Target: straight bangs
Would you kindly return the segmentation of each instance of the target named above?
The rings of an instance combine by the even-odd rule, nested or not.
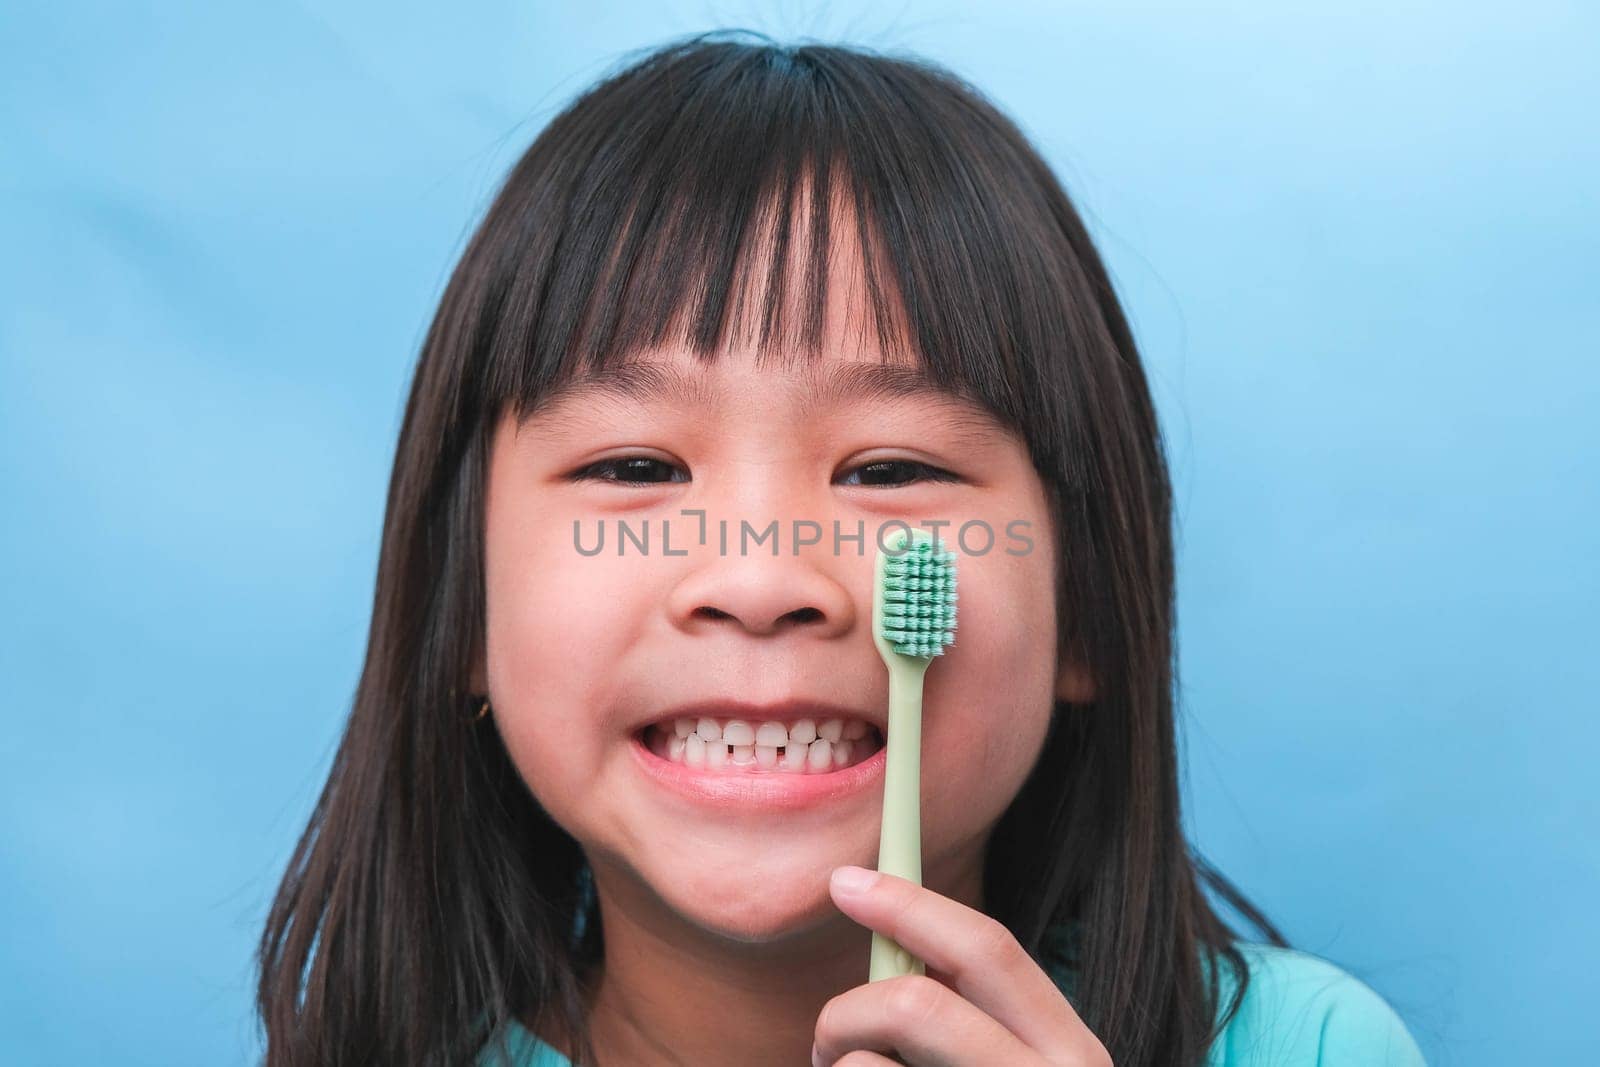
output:
[[[481,307],[485,352],[479,410],[531,415],[569,386],[658,347],[684,348],[705,362],[741,345],[786,360],[823,354],[829,305],[851,292],[865,297],[863,350],[917,365],[943,390],[979,404],[1028,442],[1040,473],[1069,485],[1082,483],[1083,464],[1052,471],[1051,458],[1082,453],[1046,436],[1071,428],[1058,402],[1060,363],[1085,361],[1091,349],[1113,344],[1095,310],[1068,299],[1085,281],[1065,276],[1077,262],[1033,165],[1015,151],[1017,133],[976,101],[976,90],[933,68],[903,69],[832,50],[756,48],[701,40],[666,49],[595,88],[569,110],[586,116],[581,127],[557,119],[530,149],[505,186],[531,195],[502,197],[495,209],[515,217],[488,221],[480,233],[517,236],[492,254],[500,266]]]

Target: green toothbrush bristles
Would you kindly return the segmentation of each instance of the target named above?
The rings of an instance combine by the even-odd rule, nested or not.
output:
[[[935,551],[931,541],[917,541],[898,556],[889,556],[884,559],[882,622],[880,635],[898,654],[924,658],[941,655],[944,647],[954,642],[957,601],[955,555],[950,551]]]

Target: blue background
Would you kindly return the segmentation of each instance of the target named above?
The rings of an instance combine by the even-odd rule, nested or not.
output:
[[[589,1],[582,4],[33,5],[0,15],[0,583],[8,607],[0,619],[0,1062],[222,1065],[255,1059],[251,956],[272,891],[324,778],[363,654],[385,490],[408,374],[447,273],[497,181],[550,116],[629,49],[718,25],[910,50],[953,66],[1020,120],[1082,207],[1123,291],[1154,381],[1177,478],[1187,812],[1197,843],[1306,949],[1332,958],[1390,999],[1436,1065],[1594,1062],[1600,851],[1596,798],[1600,351],[1596,8],[1587,4],[1222,4],[890,4],[847,12],[830,5]]]

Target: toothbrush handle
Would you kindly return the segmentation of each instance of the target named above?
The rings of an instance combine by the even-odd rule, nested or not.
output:
[[[885,780],[878,870],[921,884],[920,813],[920,762],[923,677],[928,662],[899,660],[890,669],[890,691]],[[868,981],[925,973],[925,966],[891,938],[873,931]]]

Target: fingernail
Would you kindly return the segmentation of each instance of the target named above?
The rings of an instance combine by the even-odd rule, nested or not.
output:
[[[812,1067],[822,1067],[818,1051],[814,1043],[811,1049],[811,1059]]]
[[[878,873],[858,866],[841,866],[832,872],[831,880],[834,888],[848,895],[858,895],[870,889],[878,879]]]

